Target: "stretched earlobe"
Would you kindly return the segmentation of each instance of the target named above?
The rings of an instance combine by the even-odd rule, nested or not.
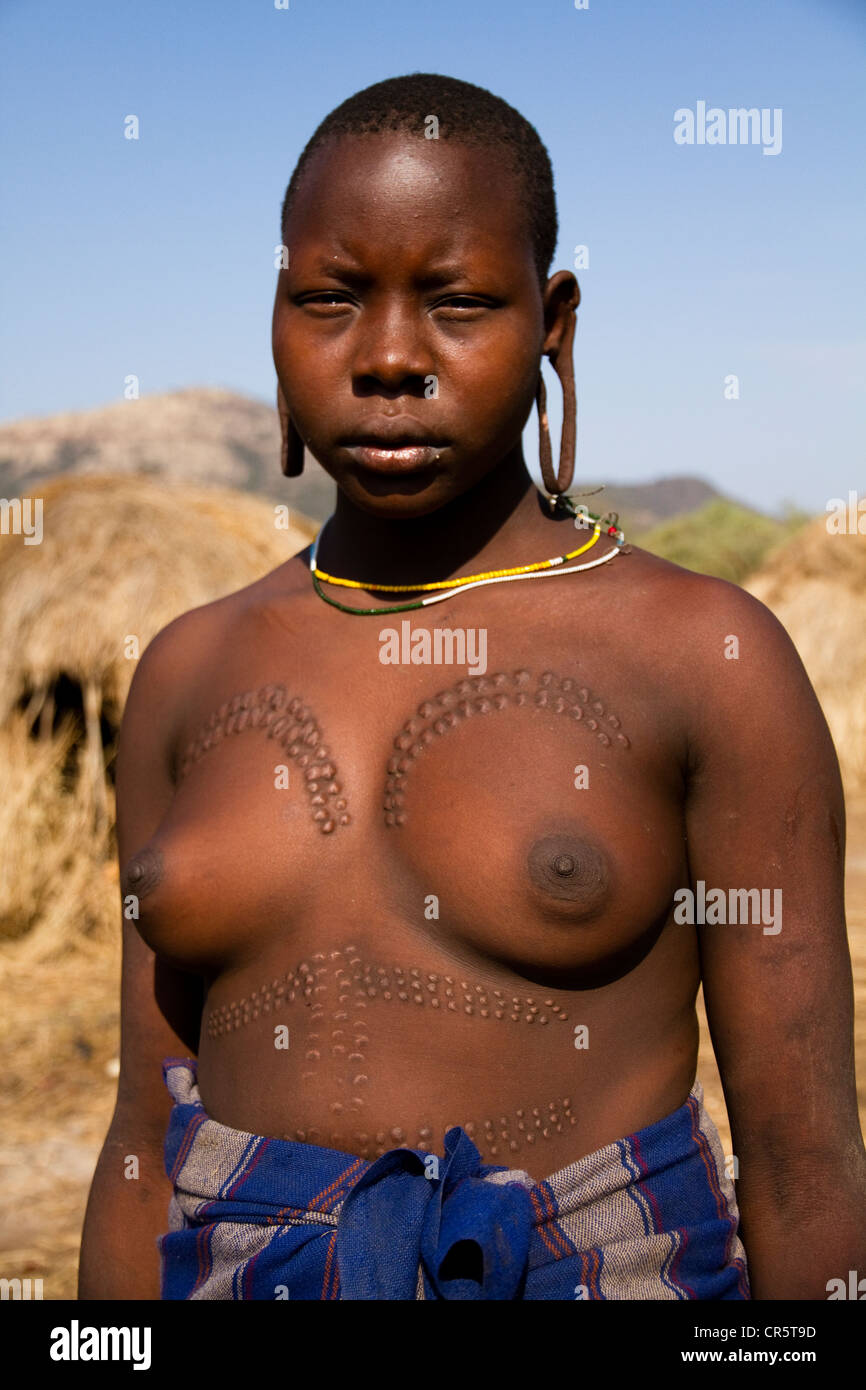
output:
[[[539,456],[543,483],[548,494],[554,497],[567,492],[573,481],[575,463],[577,428],[577,403],[574,377],[573,344],[576,322],[576,310],[571,311],[558,348],[549,354],[562,386],[563,396],[563,415],[558,469],[554,474],[547,407],[546,387],[540,369],[536,394],[536,401],[539,419]]]
[[[559,271],[549,281],[545,290],[545,318],[549,328],[546,352],[560,380],[563,394],[563,415],[558,468],[554,473],[549,426],[545,383],[540,368],[536,397],[539,420],[539,455],[543,483],[549,497],[553,499],[567,492],[573,482],[577,431],[577,406],[574,377],[573,346],[576,327],[576,312],[581,300],[580,286],[571,272]]]
[[[281,437],[281,469],[283,474],[290,477],[302,475],[304,465],[304,443],[292,421],[281,386],[278,380],[277,389],[277,409],[280,421]]]

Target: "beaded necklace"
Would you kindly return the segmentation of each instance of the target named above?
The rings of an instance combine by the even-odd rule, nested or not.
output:
[[[614,538],[613,547],[601,557],[578,565],[569,566],[564,563],[587,551],[597,543],[602,533],[602,520],[584,509],[578,512],[570,498],[564,496],[556,499],[574,519],[576,529],[594,521],[592,540],[570,552],[532,564],[485,572],[452,580],[435,581],[424,584],[379,584],[333,576],[319,569],[317,563],[319,541],[328,523],[324,523],[313,542],[310,558],[310,570],[314,590],[326,603],[346,613],[361,615],[385,614],[409,611],[445,601],[466,590],[490,584],[545,577],[554,574],[572,573],[596,567],[613,559],[624,545],[624,534],[618,526],[611,524],[606,527],[606,534]],[[340,586],[379,592],[412,592],[431,591],[427,597],[399,604],[370,608],[360,608],[342,604],[325,593],[320,581]]]

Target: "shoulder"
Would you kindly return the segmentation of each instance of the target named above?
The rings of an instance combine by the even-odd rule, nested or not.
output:
[[[195,669],[203,657],[211,653],[215,644],[222,645],[253,619],[278,601],[290,601],[295,594],[305,593],[309,585],[305,550],[258,579],[239,589],[186,611],[162,627],[150,641],[140,663],[178,670]]]
[[[667,696],[685,740],[690,775],[699,774],[721,797],[736,788],[758,805],[759,794],[794,803],[799,792],[790,790],[789,783],[809,784],[815,797],[820,793],[837,824],[845,823],[837,756],[823,710],[791,636],[769,608],[738,585],[713,577],[699,575],[640,552],[635,570],[636,603],[655,624],[656,640],[645,654],[644,667]]]
[[[729,661],[746,655],[757,669],[761,657],[797,656],[788,633],[769,608],[736,583],[691,571],[634,546],[620,570],[620,585],[628,587],[628,607],[637,623],[653,622],[658,645],[663,643],[667,658],[699,669],[705,663],[715,664],[721,651]]]
[[[616,606],[625,638],[633,643],[646,689],[662,692],[669,707],[681,714],[681,726],[691,739],[700,731],[702,739],[739,738],[746,720],[759,723],[803,720],[815,729],[824,722],[818,701],[791,637],[770,609],[738,585],[715,577],[698,574],[633,547],[630,555],[623,557],[616,594]]]
[[[291,602],[294,595],[306,592],[309,582],[306,566],[307,551],[303,551],[264,576],[233,592],[187,610],[160,628],[148,643],[138,662],[127,699],[124,721],[158,717],[163,724],[169,740],[192,694],[218,661],[235,651],[254,625],[278,603]]]

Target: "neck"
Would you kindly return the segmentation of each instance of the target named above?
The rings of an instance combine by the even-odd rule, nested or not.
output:
[[[336,509],[321,540],[317,560],[320,569],[349,578],[392,584],[431,581],[459,576],[462,572],[531,562],[556,553],[569,538],[556,524],[528,473],[519,443],[496,468],[463,494],[433,512],[420,517],[395,519],[373,516],[359,509],[338,489]]]

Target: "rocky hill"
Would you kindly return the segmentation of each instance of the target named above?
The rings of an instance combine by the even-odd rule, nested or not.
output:
[[[141,474],[170,477],[180,482],[232,487],[279,501],[321,522],[333,511],[334,483],[310,456],[301,479],[285,479],[279,469],[279,428],[275,407],[221,388],[192,388],[113,404],[92,410],[0,423],[0,495],[7,498],[32,492],[42,478],[75,473]],[[624,526],[634,535],[677,515],[688,512],[720,495],[713,487],[696,477],[676,477],[645,484],[607,484],[602,492],[584,499],[593,513],[616,509]],[[598,482],[586,482],[584,491],[589,494]]]

